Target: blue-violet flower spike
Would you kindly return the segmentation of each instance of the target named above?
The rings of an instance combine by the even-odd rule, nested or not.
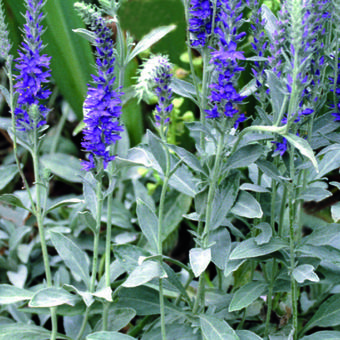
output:
[[[43,29],[41,22],[43,18],[42,8],[44,4],[43,0],[25,0],[27,10],[25,15],[26,23],[24,26],[24,40],[19,51],[19,57],[14,61],[16,62],[15,69],[19,71],[19,75],[16,76],[16,82],[14,86],[16,91],[19,95],[17,105],[14,113],[16,117],[16,125],[18,130],[23,131],[28,131],[43,126],[46,122],[46,116],[49,110],[41,101],[47,100],[51,92],[44,85],[49,82],[50,72],[49,66],[50,64],[50,58],[45,54],[41,54],[44,47],[42,43],[41,36]],[[38,110],[38,114],[30,115],[30,108],[34,104]]]
[[[114,43],[112,39],[112,32],[104,19],[97,10],[89,6],[90,12],[85,8],[88,5],[78,4],[76,7],[86,23],[89,25],[95,36],[96,57],[96,63],[98,75],[92,75],[93,81],[93,85],[88,85],[88,92],[87,97],[84,103],[84,122],[87,126],[84,130],[84,139],[81,146],[89,153],[88,161],[82,163],[84,170],[89,171],[97,167],[102,161],[102,167],[105,169],[110,161],[114,160],[115,156],[110,154],[110,147],[117,142],[121,138],[120,133],[124,130],[119,121],[122,112],[121,93],[115,86],[114,66],[115,62],[115,52]]]

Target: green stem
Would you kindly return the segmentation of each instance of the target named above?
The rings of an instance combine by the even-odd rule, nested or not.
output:
[[[36,200],[35,213],[37,221],[40,239],[44,266],[47,284],[48,287],[52,287],[52,278],[50,266],[49,261],[44,229],[43,224],[43,212],[41,208],[41,196],[40,190],[41,182],[39,168],[38,139],[37,129],[35,125],[34,130],[34,146],[32,156],[33,160],[34,172],[36,188]],[[57,332],[57,319],[56,308],[50,308],[52,324],[51,340],[55,340]]]
[[[112,193],[110,193],[107,200],[107,221],[106,234],[105,257],[105,283],[106,287],[110,287],[110,273],[111,251],[111,245],[112,223],[112,209],[113,197]],[[103,331],[106,331],[108,328],[108,322],[109,304],[105,302],[103,313]],[[110,175],[109,182],[109,187],[111,184],[112,178]]]
[[[211,216],[212,212],[212,205],[215,194],[216,187],[218,180],[219,174],[220,162],[222,154],[224,141],[224,135],[223,133],[224,127],[222,127],[219,138],[217,148],[215,161],[212,173],[210,180],[210,184],[208,194],[206,209],[205,220],[205,224],[202,236],[203,238],[203,247],[206,247],[208,241],[210,229]],[[196,314],[198,310],[199,306],[204,299],[205,282],[204,277],[202,272],[199,278],[199,282],[197,294],[193,309],[193,313]]]
[[[297,286],[296,281],[293,276],[292,273],[295,267],[295,229],[294,224],[296,216],[295,211],[295,184],[294,177],[295,173],[294,158],[295,149],[296,148],[292,147],[290,155],[290,175],[292,181],[290,191],[288,187],[289,196],[288,194],[289,212],[289,223],[290,245],[290,264],[291,286],[293,318],[294,340],[297,340],[298,328],[298,324],[297,291]]]
[[[87,307],[85,311],[85,312],[82,324],[80,329],[76,338],[76,340],[80,340],[82,337],[85,331],[86,327],[89,314],[90,307]]]
[[[163,237],[162,239],[163,232],[164,212],[166,192],[168,187],[168,183],[170,178],[170,152],[167,143],[167,139],[164,133],[164,128],[163,123],[160,128],[160,135],[164,145],[166,160],[166,165],[162,187],[159,206],[158,221],[158,255],[161,255],[160,264],[161,266],[163,261],[162,257],[163,253]],[[164,302],[163,279],[159,277],[159,296],[160,308],[161,324],[161,328],[162,340],[166,340],[165,314]]]

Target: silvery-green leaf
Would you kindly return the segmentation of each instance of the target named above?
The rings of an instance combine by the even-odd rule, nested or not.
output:
[[[314,271],[315,270],[314,266],[307,264],[302,264],[304,265],[300,265],[293,270],[292,274],[293,276],[297,282],[302,283],[307,280],[314,282],[318,282],[319,281],[319,277],[317,275]]]
[[[246,330],[236,330],[236,334],[239,336],[240,340],[263,340],[263,339],[254,333],[250,331]]]
[[[229,258],[233,260],[239,259],[250,258],[262,256],[269,254],[284,248],[288,247],[288,243],[280,239],[276,238],[272,238],[268,243],[260,245],[256,244],[254,237],[241,242],[232,252]]]
[[[71,294],[65,290],[61,288],[53,287],[45,288],[36,292],[29,303],[29,307],[54,307],[59,306],[65,304],[72,306],[74,306],[79,300],[76,295]]]
[[[166,273],[164,271],[161,267],[159,262],[148,260],[149,261],[145,261],[135,268],[130,274],[127,279],[122,285],[124,287],[136,287],[144,284],[150,281],[154,278],[157,278],[166,277]]]
[[[231,214],[232,213],[236,215],[245,217],[250,218],[261,218],[263,214],[260,204],[258,202],[252,195],[245,191],[240,191],[239,195],[235,204],[231,210]]]
[[[320,331],[318,332],[317,332],[307,336],[305,336],[300,340],[321,340],[325,339],[330,340],[340,340],[340,332],[338,331]]]
[[[202,332],[206,340],[240,340],[240,339],[233,329],[229,326],[227,322],[216,317],[205,315],[200,315],[200,323]]]
[[[304,329],[305,332],[310,329],[316,326],[321,327],[331,327],[336,326],[340,324],[340,293],[332,296],[327,300],[321,304],[321,305],[306,325]]]
[[[210,248],[206,249],[196,248],[192,248],[189,252],[189,259],[191,267],[194,273],[195,277],[197,277],[206,270],[211,260],[211,250]]]
[[[128,57],[126,63],[130,62],[130,61],[140,53],[147,49],[157,42],[170,32],[176,28],[176,26],[174,25],[171,25],[167,26],[162,26],[154,29],[142,38],[132,51]]]
[[[150,247],[153,252],[157,252],[158,248],[158,219],[154,212],[150,208],[149,206],[140,199],[137,199],[137,214],[139,225],[144,235],[147,239],[150,245]]]
[[[261,231],[259,235],[255,237],[255,242],[259,245],[264,244],[269,242],[272,236],[272,230],[271,226],[267,223],[266,222],[262,222],[255,226],[255,228],[260,230]]]
[[[93,333],[87,336],[86,339],[87,340],[136,340],[136,339],[128,335],[117,332],[113,332],[102,331],[94,333]]]
[[[253,281],[243,286],[237,290],[233,296],[233,297],[229,306],[229,312],[237,311],[247,307],[263,294],[264,294],[267,288],[267,284],[263,282],[257,281]]]
[[[17,175],[18,171],[17,165],[3,165],[5,166],[0,166],[0,190],[2,190],[6,185],[10,183],[13,178]]]
[[[34,294],[34,293],[25,289],[19,288],[11,285],[5,284],[1,284],[0,287],[0,304],[4,305],[6,304],[10,304],[27,300],[30,300]]]
[[[90,280],[89,271],[89,261],[86,253],[81,250],[74,242],[60,233],[54,232],[50,232],[52,242],[58,253],[64,261],[67,267],[69,268],[76,279],[81,279],[89,289]]]

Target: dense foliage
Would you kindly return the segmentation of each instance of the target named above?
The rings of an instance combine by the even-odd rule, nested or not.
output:
[[[140,340],[257,340],[307,340],[340,339],[340,212],[339,193],[340,141],[338,132],[340,116],[340,5],[337,0],[183,0],[176,9],[185,19],[186,46],[179,59],[170,51],[156,49],[158,42],[177,31],[176,25],[163,25],[154,28],[138,41],[124,25],[124,17],[135,1],[107,0],[80,2],[57,0],[23,0],[17,3],[0,0],[0,92],[0,130],[3,136],[0,175],[0,339]],[[21,41],[15,38],[14,24],[20,9],[24,12]],[[140,0],[140,8],[150,2]],[[171,41],[178,44],[179,35]]]

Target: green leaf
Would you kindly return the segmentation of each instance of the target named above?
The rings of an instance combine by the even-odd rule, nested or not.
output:
[[[142,38],[132,51],[128,56],[127,59],[126,64],[130,62],[130,61],[140,53],[144,51],[160,40],[166,35],[170,32],[174,30],[176,27],[175,25],[171,25],[167,26],[162,26],[154,29]]]
[[[29,307],[53,307],[65,304],[73,306],[80,300],[76,296],[71,294],[62,288],[50,287],[49,288],[45,288],[36,292],[29,303]]]
[[[91,44],[95,44],[96,36],[97,35],[93,32],[83,28],[79,28],[77,29],[73,29],[72,31],[78,34],[82,37],[89,41]]]
[[[242,191],[241,191],[234,206],[233,207],[230,212],[236,215],[245,217],[250,218],[261,218],[263,214],[261,207],[257,200],[250,194],[248,192]]]
[[[209,316],[205,315],[200,315],[200,323],[202,332],[206,340],[240,340],[240,339],[233,329],[229,326],[227,322],[223,320],[221,320],[216,317]]]
[[[72,199],[68,199],[60,201],[49,207],[48,208],[46,211],[46,213],[48,213],[58,208],[63,206],[67,206],[80,203],[84,203],[84,200],[83,200],[76,198],[70,198]]]
[[[196,277],[197,277],[206,270],[211,260],[211,250],[210,248],[206,249],[196,248],[192,248],[189,252],[189,259],[191,267],[195,276]]]
[[[130,308],[121,308],[113,307],[115,308],[110,308],[108,318],[108,331],[118,331],[127,326],[132,319],[136,316],[136,312],[134,309]],[[100,329],[102,329],[103,324],[103,320],[101,319],[96,325],[96,326],[95,330]]]
[[[340,202],[338,202],[334,204],[331,207],[331,215],[334,222],[338,222],[340,219]]]
[[[340,150],[331,150],[325,154],[319,164],[319,173],[312,179],[319,179],[323,177],[335,169],[338,169],[340,166]]]
[[[262,222],[255,226],[255,228],[261,231],[259,235],[255,237],[255,242],[259,245],[264,244],[269,242],[272,236],[272,230],[271,226],[267,223],[266,222]]]
[[[190,168],[199,173],[201,173],[206,176],[208,176],[206,172],[202,167],[200,163],[200,162],[196,156],[187,150],[181,147],[175,145],[169,144],[169,146],[177,155],[182,161],[184,163]]]
[[[287,140],[290,144],[300,151],[300,153],[309,159],[312,163],[316,171],[318,172],[318,164],[312,149],[311,147],[306,140],[293,134],[287,133],[289,134],[282,134]]]
[[[322,304],[306,325],[304,329],[304,332],[316,326],[321,327],[331,327],[336,326],[340,324],[340,293],[332,296]]]
[[[190,324],[186,323],[182,324],[178,322],[172,324],[168,323],[166,325],[166,332],[167,340],[173,340],[177,339],[184,340],[202,340],[201,332],[195,332],[195,330]],[[161,331],[160,327],[153,327],[153,328],[144,333],[141,340],[158,340],[162,339]]]
[[[239,336],[240,340],[263,340],[263,339],[254,333],[250,331],[246,330],[236,330],[236,334]]]
[[[197,194],[197,190],[195,182],[191,172],[184,166],[180,166],[176,171],[171,177],[168,184],[180,192],[188,196],[193,197]]]
[[[307,336],[305,336],[300,340],[321,340],[325,339],[330,340],[340,340],[340,332],[338,331],[320,331],[318,332],[317,332]]]
[[[307,280],[314,282],[319,282],[319,278],[315,272],[313,271],[315,270],[314,266],[307,264],[297,266],[293,271],[292,274],[294,278],[298,283],[302,283]]]
[[[174,93],[178,94],[179,96],[191,99],[193,102],[197,104],[197,101],[196,96],[197,96],[195,88],[192,84],[186,81],[177,78],[173,78],[170,86]]]
[[[340,263],[340,250],[331,246],[326,245],[324,246],[314,246],[307,244],[305,244],[298,248],[298,251],[302,251],[301,252],[310,256],[318,258],[327,262],[334,263],[332,264],[339,265]]]
[[[263,256],[274,252],[284,248],[288,247],[288,243],[280,239],[276,238],[272,238],[268,243],[261,245],[257,245],[254,238],[249,239],[244,241],[239,244],[232,252],[229,259],[233,260]]]
[[[87,336],[86,339],[89,340],[134,340],[136,339],[128,335],[117,332],[113,332],[101,331],[99,332],[93,333]]]
[[[160,307],[159,304],[159,294],[156,290],[143,286],[139,286],[135,288],[122,288],[119,292],[117,304],[121,307],[129,307],[135,309],[138,315],[155,315],[159,314]],[[184,314],[183,310],[177,307],[173,304],[165,300],[165,309],[166,313],[170,313],[177,316]]]
[[[266,71],[267,79],[270,90],[271,101],[273,108],[274,117],[273,118],[274,122],[278,122],[277,121],[278,118],[284,102],[284,98],[285,96],[281,88],[282,88],[282,83],[275,73],[273,71],[267,70]]]
[[[64,261],[66,265],[70,270],[77,280],[81,279],[85,284],[88,289],[90,281],[89,270],[89,261],[86,253],[81,250],[74,242],[60,233],[51,231],[50,233],[52,242],[58,253]]]
[[[231,208],[234,204],[238,194],[239,188],[240,177],[238,173],[237,174],[229,177],[225,180],[217,187],[213,201],[212,207],[212,211],[210,225],[211,231],[221,226],[222,223],[225,219]]]
[[[249,306],[251,304],[262,295],[264,294],[267,288],[267,284],[263,282],[258,281],[255,281],[248,283],[237,290],[233,296],[233,297],[229,306],[229,312],[238,311]]]
[[[261,8],[262,19],[265,21],[265,29],[272,42],[276,41],[275,40],[275,35],[278,30],[277,18],[276,17],[273,13],[266,5],[262,5]]]
[[[124,287],[130,288],[132,287],[136,287],[144,284],[150,281],[155,278],[158,278],[166,276],[165,272],[162,269],[159,262],[148,260],[143,262],[132,271],[125,282],[121,285]]]
[[[305,244],[309,244],[315,246],[327,245],[331,244],[339,239],[340,233],[340,225],[338,224],[329,224],[329,225],[317,228],[314,229],[313,233],[307,236],[303,239]]]
[[[0,196],[0,203],[4,203],[9,205],[14,206],[25,209],[25,210],[30,211],[30,209],[26,208],[20,199],[16,196],[12,194],[4,194]]]
[[[6,185],[10,183],[13,178],[15,177],[18,172],[18,169],[16,165],[7,165],[5,166],[0,166],[0,190],[2,190]]]
[[[1,284],[0,287],[0,305],[10,304],[23,301],[30,300],[34,294],[33,292],[7,284]]]
[[[137,214],[139,225],[144,235],[147,239],[150,245],[152,251],[156,253],[158,249],[158,219],[153,211],[149,207],[146,203],[139,199],[137,199]]]
[[[230,156],[229,156],[226,167],[228,169],[233,169],[245,167],[255,162],[263,153],[263,148],[261,145],[257,144],[250,144],[252,145],[247,145],[242,147],[237,150]]]
[[[50,331],[38,326],[18,323],[14,323],[12,324],[7,324],[1,325],[0,330],[0,340],[6,340],[10,339],[21,340],[46,340],[50,339]],[[61,339],[67,339],[62,336]]]
[[[162,236],[162,241],[166,240],[169,235],[175,230],[183,219],[183,215],[187,213],[191,207],[192,198],[186,195],[180,193],[176,191],[172,191],[166,195],[164,207],[164,214]]]
[[[48,169],[54,174],[69,182],[79,183],[83,182],[81,176],[84,175],[79,159],[73,156],[65,154],[59,153],[53,154],[47,154],[43,155],[40,159],[43,166]]]
[[[231,240],[229,232],[226,228],[221,228],[214,230],[209,233],[209,243],[211,243],[215,242],[211,247],[211,259],[212,261],[219,269],[224,270],[225,266],[225,260],[228,256],[231,250]]]
[[[117,257],[119,262],[124,269],[129,273],[133,271],[138,265],[138,259],[141,257],[148,257],[152,254],[146,250],[141,248],[134,245],[125,244],[123,245],[115,246],[114,248],[114,252]]]
[[[298,198],[299,199],[306,201],[306,202],[311,201],[319,202],[328,197],[332,196],[332,193],[329,191],[323,188],[319,187],[309,187],[301,193]]]

